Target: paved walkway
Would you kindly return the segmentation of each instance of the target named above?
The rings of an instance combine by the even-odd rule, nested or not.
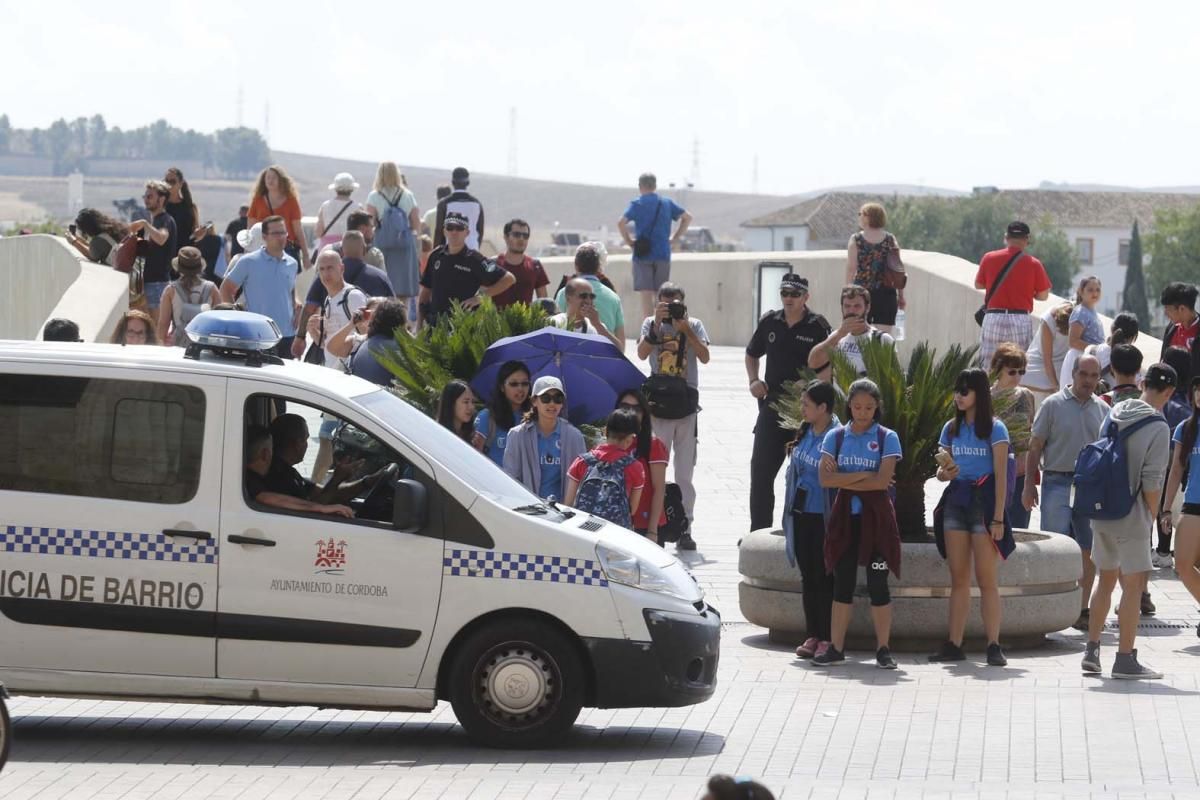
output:
[[[1200,798],[1200,643],[1195,637],[1196,607],[1174,577],[1160,570],[1152,587],[1160,612],[1143,626],[1139,645],[1144,659],[1168,674],[1162,682],[1124,683],[1079,674],[1083,635],[1066,631],[1038,650],[1010,653],[1010,668],[938,667],[901,653],[897,672],[881,672],[865,661],[828,672],[813,670],[767,641],[763,631],[745,622],[737,609],[737,542],[747,528],[748,467],[754,406],[746,390],[740,350],[716,347],[712,364],[703,370],[697,538],[701,549],[687,559],[726,621],[718,690],[711,702],[689,708],[584,712],[573,735],[553,752],[501,752],[478,749],[467,743],[447,705],[423,715],[195,705],[165,705],[23,698],[12,701],[17,736],[10,765],[0,778],[0,798],[155,798],[577,798],[694,798],[713,771],[756,776],[786,798]]]

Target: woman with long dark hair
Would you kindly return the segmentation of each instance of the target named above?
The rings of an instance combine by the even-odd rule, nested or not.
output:
[[[1196,570],[1200,562],[1200,376],[1191,378],[1189,392],[1192,408],[1192,415],[1173,430],[1174,449],[1163,508],[1170,509],[1187,475],[1182,510],[1175,528],[1174,565],[1179,578],[1194,599],[1200,602],[1200,573]],[[1164,511],[1160,516],[1160,524],[1165,531],[1171,529],[1171,511]],[[1196,630],[1200,636],[1200,625]]]
[[[79,211],[75,220],[75,232],[68,230],[66,240],[91,262],[113,266],[112,259],[119,244],[130,232],[127,225],[92,208],[84,208]]]
[[[825,667],[845,663],[845,638],[852,614],[859,565],[865,568],[873,623],[877,640],[876,665],[883,669],[895,669],[897,665],[889,646],[892,609],[887,577],[889,570],[899,572],[901,549],[893,502],[888,490],[894,478],[896,464],[903,456],[898,434],[882,425],[882,395],[876,383],[861,378],[849,386],[846,424],[828,430],[821,447],[820,487],[837,490],[826,527],[825,568],[834,574],[830,645],[811,659],[813,665]]]
[[[831,639],[831,615],[833,596],[833,580],[824,567],[825,517],[830,511],[830,492],[822,488],[820,482],[821,445],[828,430],[840,423],[834,412],[836,395],[832,384],[821,381],[811,381],[805,389],[802,399],[804,420],[791,446],[786,476],[786,497],[789,501],[784,510],[783,525],[789,562],[793,566],[798,566],[803,580],[803,600],[807,637],[795,652],[798,658],[812,658],[828,647]]]
[[[629,409],[637,415],[639,428],[634,445],[630,448],[629,453],[635,455],[645,470],[649,485],[641,494],[638,505],[633,514],[634,531],[659,544],[658,529],[667,522],[664,511],[666,483],[666,470],[669,460],[669,452],[664,442],[652,433],[652,420],[648,403],[640,390],[630,388],[623,391],[618,397],[616,409]]]
[[[464,380],[451,380],[444,388],[439,399],[437,414],[438,423],[450,430],[458,437],[469,443],[472,441],[472,421],[475,415],[475,397],[469,385]]]
[[[962,645],[969,608],[972,562],[981,597],[981,609],[987,641],[987,664],[1003,667],[1007,662],[999,642],[1001,610],[996,570],[1002,553],[1011,552],[1011,528],[1006,519],[1006,507],[1010,444],[1007,426],[993,415],[989,377],[983,369],[970,369],[960,372],[955,385],[955,417],[944,425],[939,442],[937,478],[949,484],[935,513],[935,526],[940,532],[939,544],[950,570],[949,636],[939,652],[929,659],[934,662],[964,661]]]
[[[532,407],[530,396],[531,376],[528,368],[522,361],[512,360],[503,364],[498,372],[491,400],[475,417],[472,444],[502,468],[508,433]]]
[[[190,188],[181,170],[175,166],[167,169],[163,180],[169,188],[169,196],[164,210],[175,220],[177,232],[177,247],[191,243],[200,221],[198,208],[195,204]]]

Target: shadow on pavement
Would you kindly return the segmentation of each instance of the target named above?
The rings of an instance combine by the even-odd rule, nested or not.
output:
[[[721,754],[725,737],[700,730],[629,726],[599,727],[578,724],[559,748],[551,750],[496,750],[472,745],[458,724],[415,721],[350,723],[334,720],[247,720],[243,718],[197,720],[191,719],[29,716],[14,719],[12,763],[147,763],[172,765],[297,766],[414,766],[422,764],[531,763],[583,763],[683,759]]]

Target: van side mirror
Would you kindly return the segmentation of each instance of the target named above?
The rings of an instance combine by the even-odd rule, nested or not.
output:
[[[414,479],[402,479],[395,482],[394,489],[393,524],[397,530],[409,532],[419,531],[425,527],[428,521],[428,492],[424,485]]]

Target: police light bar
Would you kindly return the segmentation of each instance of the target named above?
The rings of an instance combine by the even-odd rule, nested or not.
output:
[[[282,335],[276,323],[270,317],[246,311],[224,310],[220,311],[206,311],[199,314],[187,325],[186,333],[190,343],[185,354],[187,358],[198,359],[201,351],[210,350],[224,356],[244,357],[249,365],[258,365],[264,362],[281,363],[279,359],[268,353],[281,341]]]

